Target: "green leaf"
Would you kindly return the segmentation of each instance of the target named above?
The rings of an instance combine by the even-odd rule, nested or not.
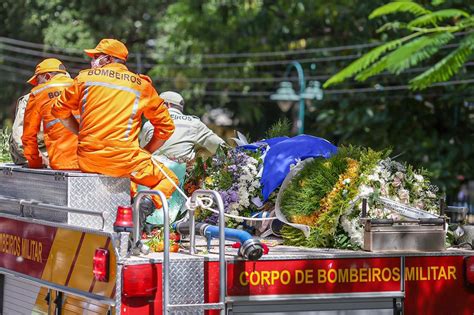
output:
[[[398,22],[400,21],[397,21],[393,22],[389,22],[385,24],[376,30],[376,33],[380,33],[392,30],[397,30],[401,28],[405,28],[406,27],[406,23]]]
[[[388,55],[387,64],[387,69],[393,73],[398,74],[407,69],[418,64],[422,61],[427,59],[434,55],[442,47],[454,38],[454,35],[448,32],[444,32],[432,35],[421,36],[402,46]]]
[[[408,24],[409,27],[415,27],[424,26],[429,24],[433,24],[435,25],[439,22],[441,22],[445,20],[462,16],[463,17],[470,17],[470,14],[462,10],[454,9],[446,9],[444,10],[436,11],[422,16],[415,19]]]
[[[432,67],[426,71],[411,80],[410,81],[410,88],[417,90],[424,89],[437,82],[441,82],[449,80],[465,63],[474,51],[474,33],[470,33],[461,41],[459,47],[441,60]]]
[[[408,12],[413,14],[417,16],[431,13],[431,11],[426,9],[420,5],[416,3],[407,1],[394,1],[380,7],[376,9],[369,15],[369,19],[372,19],[378,17],[395,13],[404,12]]]
[[[373,64],[369,67],[358,74],[355,78],[358,81],[364,81],[370,77],[371,77],[380,73],[386,69],[388,56],[384,56],[384,57],[380,59],[380,60]]]
[[[386,69],[393,73],[398,74],[406,69],[411,67],[428,58],[435,54],[441,47],[454,38],[453,34],[446,32],[438,34],[419,37],[404,45],[382,58],[377,62],[358,74],[355,79],[359,81],[364,81],[370,77],[380,73]]]
[[[384,44],[374,48],[360,58],[353,62],[351,64],[334,75],[325,82],[323,87],[325,88],[333,84],[339,83],[352,76],[360,72],[368,67],[379,59],[381,55],[382,55],[388,51],[395,49],[401,45],[403,41],[399,39],[396,39]]]
[[[437,6],[441,5],[445,3],[445,0],[432,0],[431,5],[436,6]]]

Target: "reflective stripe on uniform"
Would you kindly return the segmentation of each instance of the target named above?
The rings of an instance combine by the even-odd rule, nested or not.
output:
[[[47,89],[54,87],[67,87],[73,85],[70,83],[53,83],[55,84],[50,84],[43,87],[32,92],[33,95],[36,95],[41,92]]]
[[[84,95],[81,101],[82,101],[82,104],[80,112],[82,116],[85,110],[86,103],[89,90],[89,87],[86,87],[84,91]],[[79,129],[81,129],[82,125],[82,117],[79,126]]]
[[[45,128],[48,129],[56,124],[60,122],[60,119],[55,119],[47,123]],[[80,115],[75,115],[73,116],[77,119],[80,119]],[[44,120],[43,123],[44,125]]]
[[[94,86],[98,86],[105,87],[122,91],[129,92],[135,94],[135,100],[133,105],[132,112],[129,119],[125,133],[125,137],[124,135],[125,140],[129,140],[128,139],[132,126],[135,116],[138,110],[138,106],[141,92],[139,91],[131,88],[118,85],[105,82],[96,82],[88,81],[90,82],[85,82],[85,86],[87,87]],[[85,93],[83,100],[83,111],[85,107],[85,100],[87,95]]]

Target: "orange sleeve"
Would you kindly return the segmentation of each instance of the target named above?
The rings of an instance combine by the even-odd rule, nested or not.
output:
[[[153,139],[166,140],[170,138],[174,131],[175,127],[173,122],[166,107],[162,98],[160,98],[158,94],[151,84],[150,84],[148,88],[148,98],[146,104],[144,108],[144,115],[150,122],[154,127]]]
[[[61,94],[54,102],[51,110],[51,114],[55,117],[61,119],[65,119],[71,116],[73,111],[79,111],[80,107],[81,96],[80,85],[76,78],[71,86],[67,87]]]
[[[41,126],[41,118],[40,109],[35,101],[35,96],[31,94],[27,105],[25,110],[23,130],[22,141],[24,148],[24,155],[28,162],[28,166],[31,168],[41,168],[43,164],[42,159],[39,153],[37,137],[39,131]]]

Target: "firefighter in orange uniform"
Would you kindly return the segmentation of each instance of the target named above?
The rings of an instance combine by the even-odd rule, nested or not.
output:
[[[38,145],[37,136],[43,122],[44,134],[44,139],[49,157],[49,161],[50,167],[54,169],[73,170],[79,169],[77,158],[77,144],[78,140],[77,136],[63,126],[60,121],[51,115],[51,109],[55,100],[67,87],[71,86],[73,82],[62,63],[58,59],[50,58],[44,60],[36,66],[35,73],[27,82],[35,86],[31,91],[28,103],[25,110],[22,141],[24,148],[24,154],[28,162],[28,167],[33,168],[43,168],[43,160],[38,149]]]
[[[149,77],[129,72],[125,64],[129,52],[124,44],[115,39],[102,39],[95,49],[85,49],[86,54],[92,58],[91,69],[81,71],[74,81],[73,85],[65,90],[53,106],[52,115],[62,120],[65,126],[79,135],[78,158],[80,169],[85,172],[94,172],[116,177],[130,177],[132,182],[161,191],[169,198],[175,190],[175,185],[178,181],[174,173],[158,162],[152,160],[150,152],[155,152],[172,134],[175,128],[166,107],[154,88]],[[152,141],[143,149],[139,147],[138,136],[141,126],[142,113],[154,126]],[[155,209],[150,199],[144,198],[141,209],[141,221]],[[79,125],[72,115],[73,110],[80,110],[81,119]],[[162,206],[156,195],[153,200],[157,209]]]

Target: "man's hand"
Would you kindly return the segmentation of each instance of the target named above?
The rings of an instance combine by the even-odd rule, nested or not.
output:
[[[166,140],[158,139],[152,137],[152,138],[148,144],[144,147],[144,149],[152,154],[156,151],[164,144]]]

